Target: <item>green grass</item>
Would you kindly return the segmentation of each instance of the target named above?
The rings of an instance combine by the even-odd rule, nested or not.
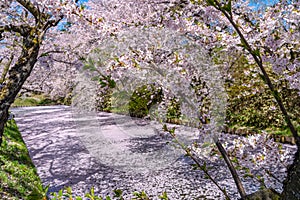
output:
[[[59,101],[54,101],[52,100],[48,97],[44,95],[33,95],[29,97],[20,97],[16,98],[13,104],[12,103],[12,107],[16,107],[39,106],[54,105],[61,104],[65,104],[63,100]]]
[[[31,106],[46,105],[50,103],[51,103],[45,96],[41,95],[33,95],[35,96],[27,97],[22,97],[16,98],[12,106],[15,107]]]
[[[26,106],[35,106],[39,104],[39,100],[38,100],[34,98],[16,98],[12,106],[14,107],[17,106],[15,107]]]
[[[37,171],[30,158],[26,147],[14,120],[11,120],[7,122],[4,134],[3,142],[0,148],[0,199],[29,199],[36,200],[43,199],[45,193],[40,179],[37,174]]]
[[[266,131],[270,134],[280,135],[285,136],[292,136],[292,134],[289,128],[288,127],[274,128],[270,127],[272,128],[267,128]],[[300,134],[300,125],[296,125],[295,127],[298,133],[299,136]]]

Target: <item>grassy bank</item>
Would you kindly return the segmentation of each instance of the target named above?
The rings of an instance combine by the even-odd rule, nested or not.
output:
[[[49,96],[41,94],[42,95],[33,95],[25,97],[20,97],[16,98],[13,104],[12,103],[12,107],[23,107],[36,106],[40,106],[59,105],[70,105],[71,102],[70,102],[68,98],[59,98],[55,100],[51,99]]]
[[[36,169],[31,160],[29,156],[27,148],[21,136],[16,124],[14,120],[9,120],[5,129],[4,135],[3,142],[0,148],[0,199],[30,199],[34,200],[43,199],[44,195],[42,184],[40,178],[38,177]]]

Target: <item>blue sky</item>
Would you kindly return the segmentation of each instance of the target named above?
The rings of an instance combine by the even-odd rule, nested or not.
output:
[[[260,7],[274,5],[274,4],[279,2],[279,0],[250,0],[250,2],[249,6]]]

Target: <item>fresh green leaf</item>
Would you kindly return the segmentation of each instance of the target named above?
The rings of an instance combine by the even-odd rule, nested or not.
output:
[[[232,9],[231,0],[228,0],[228,3],[223,6],[222,8],[229,13],[233,12],[231,11]]]
[[[214,0],[206,0],[207,4],[210,6],[215,6],[215,4]]]
[[[260,56],[260,50],[258,49],[254,49],[256,50],[252,51],[253,54],[257,56]]]
[[[119,189],[115,189],[117,190],[114,190],[114,197],[122,197],[123,191]]]
[[[169,199],[167,195],[167,192],[164,191],[162,195],[158,197],[163,200],[168,200]]]

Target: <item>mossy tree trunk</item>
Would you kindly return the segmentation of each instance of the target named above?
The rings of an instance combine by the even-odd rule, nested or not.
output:
[[[4,65],[4,67],[3,71],[1,75],[0,82],[0,84],[4,84],[2,83],[4,82],[7,75],[9,69],[14,57],[14,55],[11,55],[8,62]],[[0,63],[1,65],[1,60]]]
[[[50,19],[50,15],[41,12],[38,7],[31,3],[31,1],[23,0],[17,0],[18,3],[23,6],[26,10],[30,12],[35,19],[36,24],[32,25],[28,25],[26,21],[22,21],[22,24],[18,23],[18,25],[10,24],[0,26],[0,41],[2,38],[2,33],[6,32],[10,32],[16,35],[11,37],[21,37],[22,41],[21,53],[18,58],[9,70],[7,79],[3,82],[3,86],[0,90],[0,146],[2,143],[2,139],[4,128],[8,118],[8,111],[11,105],[28,77],[29,77],[34,66],[37,61],[39,54],[40,46],[43,40],[44,35],[50,27],[56,26],[62,17],[54,20]]]
[[[8,72],[9,75],[6,81],[4,86],[1,90],[0,97],[0,145],[2,142],[2,136],[4,131],[4,127],[7,121],[8,117],[8,111],[10,107],[21,88],[24,83],[29,76],[33,68],[33,67],[37,60],[40,45],[38,42],[34,42],[35,36],[28,33],[28,36],[23,38],[23,47],[22,52],[20,56],[16,62]]]

